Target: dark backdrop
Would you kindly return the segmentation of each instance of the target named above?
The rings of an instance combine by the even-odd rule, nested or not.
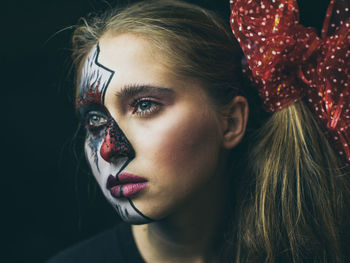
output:
[[[77,125],[73,105],[73,75],[71,71],[70,48],[71,26],[77,23],[79,17],[84,16],[90,12],[98,12],[116,4],[124,5],[127,1],[67,0],[28,1],[22,0],[7,1],[1,3],[1,51],[0,55],[1,89],[1,112],[0,125],[1,145],[1,172],[2,228],[2,251],[1,262],[42,262],[55,253],[114,224],[119,220],[114,211],[104,200],[87,168],[82,156],[82,132],[76,133]],[[302,22],[306,25],[319,26],[323,18],[328,0],[300,0]],[[229,14],[229,0],[200,0],[192,2],[217,11],[228,20]]]

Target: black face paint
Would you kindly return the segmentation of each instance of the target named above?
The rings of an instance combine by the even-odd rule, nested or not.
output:
[[[112,79],[115,72],[105,67],[98,62],[98,58],[100,51],[99,44],[95,48],[93,48],[86,60],[81,74],[79,86],[79,96],[77,102],[77,108],[88,104],[103,105],[104,103],[104,98],[107,87]]]
[[[124,221],[135,224],[149,223],[152,220],[142,214],[135,206],[130,198],[122,197],[116,197],[112,195],[108,186],[108,178],[113,178],[117,181],[120,173],[135,157],[134,149],[123,132],[108,111],[104,105],[104,97],[107,89],[114,75],[114,71],[107,68],[98,62],[98,58],[100,51],[98,44],[89,54],[83,67],[80,80],[78,97],[76,103],[76,107],[79,114],[87,129],[87,133],[85,141],[85,150],[87,159],[94,175],[106,197],[112,204]],[[97,124],[89,123],[97,120]]]
[[[105,134],[104,141],[101,147],[100,152],[102,158],[108,162],[112,162],[114,158],[127,157],[130,161],[135,157],[135,153],[131,145],[113,118],[109,118],[106,129]]]

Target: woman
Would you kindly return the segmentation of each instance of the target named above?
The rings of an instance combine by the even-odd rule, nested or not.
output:
[[[251,86],[246,84],[241,75],[241,54],[232,34],[225,24],[212,13],[195,6],[177,1],[144,1],[119,11],[115,10],[86,22],[75,31],[73,38],[74,61],[77,67],[77,92],[76,107],[82,123],[86,128],[85,152],[92,171],[104,194],[125,223],[75,247],[62,253],[50,262],[345,262],[347,253],[349,184],[347,170],[327,139],[320,125],[303,100],[294,98],[281,107],[278,100],[275,114],[264,114]],[[241,32],[242,21],[238,12],[253,1],[238,1],[242,6],[232,6],[232,29]],[[256,82],[265,84],[251,63],[246,41],[242,46]],[[237,36],[239,43],[249,34]],[[262,96],[265,107],[268,100]]]

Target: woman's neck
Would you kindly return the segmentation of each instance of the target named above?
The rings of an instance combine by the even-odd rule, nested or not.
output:
[[[180,211],[173,214],[162,220],[146,225],[133,226],[132,228],[134,237],[138,248],[145,261],[154,263],[161,262],[180,262],[184,263],[189,262],[196,262],[200,263],[207,262],[216,262],[223,238],[221,229],[225,222],[225,217],[228,213],[224,210],[227,208],[227,191],[224,190],[225,185],[224,180],[215,180],[215,184],[222,184],[213,186],[213,182],[208,183],[208,189],[203,189],[197,197],[192,199],[181,207]]]

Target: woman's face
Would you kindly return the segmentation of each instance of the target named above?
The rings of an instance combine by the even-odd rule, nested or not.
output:
[[[196,195],[205,194],[209,195],[214,182],[222,179],[218,172],[221,165],[219,161],[222,156],[222,128],[220,116],[211,104],[205,92],[194,80],[174,77],[171,71],[161,63],[165,59],[157,50],[152,48],[150,42],[131,34],[123,34],[118,36],[107,35],[101,38],[97,47],[93,48],[83,67],[77,99],[77,108],[86,126],[87,132],[85,143],[86,156],[94,175],[106,197],[124,220],[130,223],[139,224],[161,219],[177,211]]]

